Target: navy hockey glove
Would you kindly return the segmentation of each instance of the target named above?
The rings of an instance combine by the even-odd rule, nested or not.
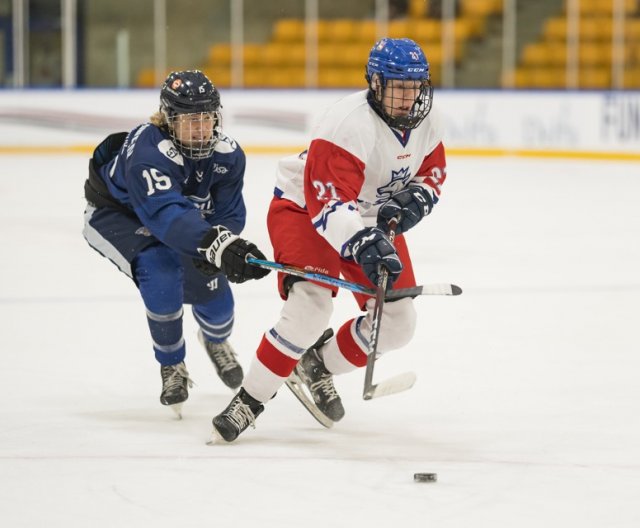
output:
[[[382,265],[389,271],[388,286],[392,284],[402,271],[403,267],[394,247],[385,233],[377,227],[370,227],[360,231],[349,240],[347,244],[354,259],[362,268],[365,274],[373,284],[377,287]]]
[[[231,283],[241,283],[253,279],[261,279],[271,271],[256,267],[246,262],[248,255],[258,259],[266,260],[265,256],[253,243],[241,238],[222,226],[214,226],[204,237],[198,250],[209,262],[220,269]]]
[[[400,219],[395,233],[399,234],[407,231],[413,227],[421,220],[430,213],[433,207],[433,202],[432,198],[426,190],[421,187],[416,186],[412,186],[404,189],[395,194],[386,202],[382,204],[378,212],[377,220],[379,228],[385,231],[389,220],[395,217]]]

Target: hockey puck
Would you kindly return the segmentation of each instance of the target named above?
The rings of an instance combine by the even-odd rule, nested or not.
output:
[[[415,473],[414,476],[414,481],[417,482],[436,482],[437,480],[437,474],[435,473]]]

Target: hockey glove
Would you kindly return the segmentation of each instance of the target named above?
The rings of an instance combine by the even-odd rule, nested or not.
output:
[[[213,264],[205,260],[200,259],[196,258],[193,258],[193,264],[196,270],[206,277],[210,277],[215,275],[221,273],[221,270]]]
[[[426,190],[421,187],[413,186],[404,189],[393,195],[388,201],[381,205],[377,217],[378,227],[386,232],[386,227],[389,220],[395,217],[400,219],[395,233],[399,234],[407,231],[413,227],[421,220],[430,213],[433,207],[433,202],[432,198]]]
[[[251,256],[257,259],[266,259],[263,253],[253,243],[241,238],[222,226],[215,226],[205,235],[197,251],[204,256],[206,260],[221,270],[230,282],[240,283],[253,279],[261,279],[271,271],[253,266],[245,261],[247,257]]]
[[[354,260],[361,266],[365,274],[374,285],[377,287],[382,265],[389,271],[389,276],[387,284],[389,288],[402,271],[403,267],[394,247],[387,236],[383,231],[376,227],[370,227],[362,230],[357,233],[347,243]]]

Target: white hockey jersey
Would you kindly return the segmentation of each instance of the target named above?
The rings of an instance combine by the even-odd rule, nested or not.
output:
[[[367,90],[343,98],[330,108],[315,129],[308,152],[285,158],[278,164],[275,194],[307,209],[316,230],[344,257],[351,257],[345,243],[364,227],[375,225],[379,206],[404,187],[417,185],[427,189],[435,204],[439,200],[441,186],[446,177],[446,164],[439,116],[433,109],[417,128],[403,133],[391,128],[376,114],[367,101]]]

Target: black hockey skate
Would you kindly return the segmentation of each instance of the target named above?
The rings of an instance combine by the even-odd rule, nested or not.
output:
[[[161,374],[163,386],[159,401],[164,405],[170,406],[181,419],[181,413],[182,403],[188,399],[188,387],[193,387],[193,382],[190,378],[184,362],[172,365],[161,366]]]
[[[223,412],[213,418],[213,433],[209,444],[219,443],[219,441],[232,442],[245,430],[250,426],[255,427],[255,419],[264,411],[264,406],[261,402],[251,397],[242,387]]]
[[[345,412],[340,398],[334,386],[332,374],[327,370],[317,352],[333,335],[332,329],[327,329],[318,340],[305,352],[288,380],[287,385],[317,420],[326,427],[330,427],[336,422],[343,418]],[[304,398],[305,394],[300,394],[300,381],[311,396],[316,406],[311,407]],[[316,412],[320,410],[321,416]]]
[[[243,378],[243,370],[237,360],[237,356],[230,344],[226,340],[220,343],[216,343],[206,340],[201,329],[199,330],[198,337],[205,349],[216,370],[218,375],[225,385],[233,389],[237,389],[242,384]]]

